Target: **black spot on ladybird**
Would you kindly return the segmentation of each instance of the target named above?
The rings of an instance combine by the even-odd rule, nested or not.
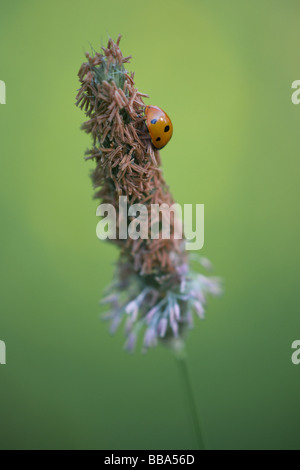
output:
[[[169,125],[165,126],[164,131],[164,132],[168,132],[170,128],[170,127]]]
[[[161,140],[161,138],[159,137],[157,138],[156,139],[157,142]]]
[[[151,124],[156,124],[157,120],[158,119],[152,119],[151,122]]]

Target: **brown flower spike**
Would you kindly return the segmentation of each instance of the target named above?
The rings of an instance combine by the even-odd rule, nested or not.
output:
[[[138,331],[146,328],[144,339],[145,349],[156,344],[159,337],[164,341],[182,336],[187,326],[192,326],[192,308],[196,310],[201,318],[203,316],[206,293],[218,294],[220,290],[219,281],[190,271],[183,240],[174,239],[174,226],[176,219],[171,211],[171,238],[163,239],[160,232],[158,240],[150,237],[151,225],[160,221],[150,221],[150,205],[155,204],[166,204],[169,208],[174,202],[162,175],[160,153],[153,146],[145,122],[145,104],[143,100],[147,95],[139,92],[134,85],[134,73],[128,74],[123,65],[129,62],[130,57],[123,57],[119,47],[121,36],[115,42],[109,39],[107,48],[102,48],[104,54],[96,53],[92,56],[86,53],[88,61],[82,64],[78,74],[81,85],[76,98],[76,105],[85,111],[88,119],[82,127],[92,138],[93,146],[86,154],[86,159],[94,159],[96,166],[91,176],[96,192],[95,197],[114,206],[117,216],[117,238],[109,241],[117,244],[121,250],[117,273],[117,280],[110,288],[111,294],[103,301],[110,304],[111,308],[106,317],[111,320],[111,330],[114,331],[122,320],[126,318],[125,332],[127,337],[127,348],[131,351],[134,347]],[[141,203],[147,206],[149,236],[144,239],[122,239],[119,224],[119,196],[127,196],[128,208],[133,204]],[[127,227],[133,218],[128,216],[126,223]]]

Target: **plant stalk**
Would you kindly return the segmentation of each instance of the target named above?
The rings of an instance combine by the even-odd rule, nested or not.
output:
[[[205,450],[205,447],[202,434],[195,401],[189,372],[185,355],[179,355],[181,356],[176,355],[176,360],[180,374],[182,383],[184,388],[184,393],[192,422],[199,451],[200,450]]]

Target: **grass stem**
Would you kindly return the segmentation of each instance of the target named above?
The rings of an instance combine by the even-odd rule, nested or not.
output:
[[[184,389],[187,406],[189,409],[189,413],[192,421],[195,434],[199,450],[205,450],[205,448],[198,416],[197,409],[195,401],[189,372],[187,364],[187,360],[184,355],[176,356],[176,360],[180,374],[181,379]]]

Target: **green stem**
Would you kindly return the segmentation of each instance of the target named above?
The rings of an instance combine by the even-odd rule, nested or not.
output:
[[[192,386],[188,369],[186,357],[182,355],[178,356],[176,354],[176,362],[177,362],[185,392],[186,401],[189,408],[192,421],[199,450],[205,450],[205,447],[200,426],[198,416],[196,405],[193,392]]]

